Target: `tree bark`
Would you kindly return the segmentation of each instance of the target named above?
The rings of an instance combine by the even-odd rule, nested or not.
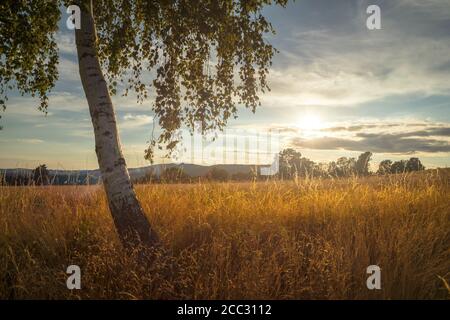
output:
[[[95,23],[92,11],[92,5],[87,5],[87,8],[81,8],[81,29],[75,31],[80,77],[87,100],[94,130],[95,138],[95,148],[102,179],[111,213],[120,239],[126,249],[132,251],[138,248],[152,248],[159,243],[158,236],[151,226],[135,194],[121,148],[114,109],[105,79],[102,72],[96,48],[96,38]]]

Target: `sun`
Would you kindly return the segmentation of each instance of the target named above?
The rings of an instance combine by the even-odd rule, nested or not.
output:
[[[322,128],[323,124],[322,120],[321,119],[318,115],[309,114],[302,117],[299,121],[297,125],[300,129],[305,130],[311,131],[312,130],[316,130]]]

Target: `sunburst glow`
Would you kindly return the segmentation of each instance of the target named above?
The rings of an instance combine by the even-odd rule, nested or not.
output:
[[[308,114],[310,115],[306,115],[301,118],[300,119],[297,125],[300,129],[305,130],[311,131],[312,130],[316,130],[322,128],[323,124],[322,120],[321,119],[318,115]]]

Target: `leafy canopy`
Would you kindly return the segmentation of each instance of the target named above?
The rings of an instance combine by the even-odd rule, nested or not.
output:
[[[157,142],[153,140],[146,154],[147,158],[152,159],[154,145],[165,144],[170,152],[178,143],[176,132],[183,124],[193,131],[198,122],[202,133],[217,129],[223,129],[230,117],[237,117],[237,105],[244,105],[254,112],[259,103],[258,94],[269,89],[266,78],[275,49],[263,38],[266,33],[275,33],[271,25],[262,14],[263,7],[271,4],[286,5],[287,0],[97,0],[92,2],[98,39],[97,43],[98,55],[112,94],[116,93],[118,81],[125,86],[125,96],[130,90],[136,92],[139,103],[149,97],[152,86],[156,96],[152,108],[162,130]],[[53,88],[58,77],[57,67],[58,59],[55,35],[62,5],[78,4],[84,11],[91,1],[35,0],[3,0],[0,5],[0,105],[6,107],[7,91],[16,87],[22,94],[29,93],[40,97],[40,109],[46,111],[48,104],[48,92]],[[148,81],[148,71],[155,76]]]
[[[27,93],[40,97],[40,110],[46,111],[48,104],[47,93],[53,88],[58,77],[58,51],[54,36],[57,29],[57,24],[60,18],[60,12],[57,1],[1,0],[0,5],[0,108],[5,109],[7,100],[7,92],[16,89],[23,95]]]

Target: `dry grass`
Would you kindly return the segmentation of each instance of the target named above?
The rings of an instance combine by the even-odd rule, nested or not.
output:
[[[450,279],[450,173],[442,170],[425,172],[419,175],[402,175],[363,179],[286,182],[137,186],[137,192],[152,222],[163,238],[167,251],[148,269],[143,269],[123,253],[115,234],[103,192],[100,187],[0,187],[0,299],[51,298],[121,298],[266,299],[388,299],[449,298],[446,284]],[[382,290],[369,291],[366,287],[366,267],[373,263],[382,267]],[[80,265],[82,272],[82,289],[71,291],[66,288],[66,267],[70,264]]]

